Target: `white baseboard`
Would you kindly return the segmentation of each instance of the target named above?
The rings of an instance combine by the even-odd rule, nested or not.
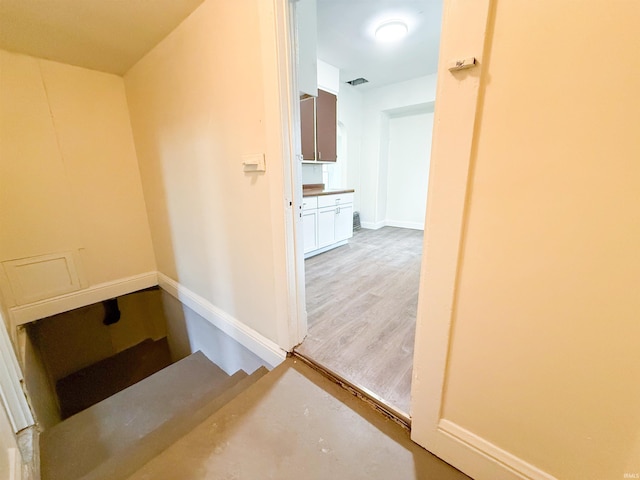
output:
[[[477,471],[482,471],[485,467],[479,464],[489,461],[503,468],[506,474],[511,474],[514,479],[533,480],[557,480],[555,477],[545,472],[497,446],[467,430],[455,423],[445,419],[441,419],[438,424],[438,430],[442,433],[446,434],[449,438],[461,444],[464,448],[471,449],[480,455],[476,456],[478,459]]]
[[[419,230],[424,230],[424,222],[410,222],[404,221],[386,220],[385,222],[386,226],[396,227],[403,228]]]
[[[365,229],[369,229],[376,230],[385,226],[386,226],[386,222],[382,221],[380,222],[370,222],[362,221],[361,223],[361,227]]]
[[[362,221],[361,224],[362,228],[376,230],[381,228],[387,226],[420,230],[424,230],[424,222],[412,222],[389,220],[384,220],[377,222],[370,222]]]
[[[158,285],[157,272],[153,271],[96,285],[77,291],[61,295],[48,299],[10,308],[10,317],[13,327],[71,310],[154,286]]]
[[[348,242],[348,240],[343,240],[316,250],[311,251],[304,254],[304,258],[306,259],[325,252],[331,250],[340,246],[346,245]]]
[[[252,329],[210,302],[164,274],[158,272],[158,280],[161,288],[201,316],[259,357],[272,367],[278,366],[286,357],[286,351],[281,348],[274,342]]]

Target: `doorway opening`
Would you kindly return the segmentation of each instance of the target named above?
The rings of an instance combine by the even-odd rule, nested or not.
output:
[[[302,57],[310,51],[316,53],[318,91],[336,95],[336,161],[324,162],[319,158],[304,161],[295,186],[303,191],[304,263],[308,335],[295,352],[383,405],[398,417],[409,421],[413,352],[427,195],[442,6],[441,2],[407,0],[367,2],[300,0],[297,12],[299,50],[298,69],[301,96],[307,98],[311,94],[302,90],[307,84],[305,66],[314,63]],[[345,210],[350,213],[350,234],[332,244],[317,243],[327,225],[320,216]],[[379,44],[375,38],[376,29],[390,20],[401,22],[407,29],[407,38],[392,44]],[[303,45],[311,23],[316,26],[316,49]],[[301,138],[313,138],[318,132],[306,133],[303,113]],[[313,118],[315,126],[325,120]]]

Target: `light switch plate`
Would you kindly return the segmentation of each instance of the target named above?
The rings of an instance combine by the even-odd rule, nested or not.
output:
[[[263,172],[266,170],[265,163],[265,156],[262,152],[258,154],[246,154],[242,156],[243,164],[245,172]]]

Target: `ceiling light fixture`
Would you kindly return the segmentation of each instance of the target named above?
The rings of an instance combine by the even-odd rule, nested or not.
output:
[[[398,41],[405,37],[408,33],[408,27],[404,22],[400,21],[390,21],[384,23],[378,27],[375,31],[375,37],[378,41],[387,43],[394,42]]]

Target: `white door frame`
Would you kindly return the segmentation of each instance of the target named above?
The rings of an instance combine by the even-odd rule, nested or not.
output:
[[[34,425],[34,419],[22,387],[23,376],[7,331],[5,321],[0,310],[0,397],[5,408],[14,432],[16,433],[30,426]]]
[[[297,68],[297,42],[296,0],[273,0],[274,24],[276,36],[276,47],[279,95],[281,108],[280,112],[282,139],[282,152],[285,207],[285,234],[287,289],[287,319],[279,327],[280,346],[288,351],[292,351],[294,347],[301,343],[307,334],[307,317],[305,295],[305,281],[302,220],[302,190],[301,186],[302,170],[301,133],[298,127],[300,120]]]

